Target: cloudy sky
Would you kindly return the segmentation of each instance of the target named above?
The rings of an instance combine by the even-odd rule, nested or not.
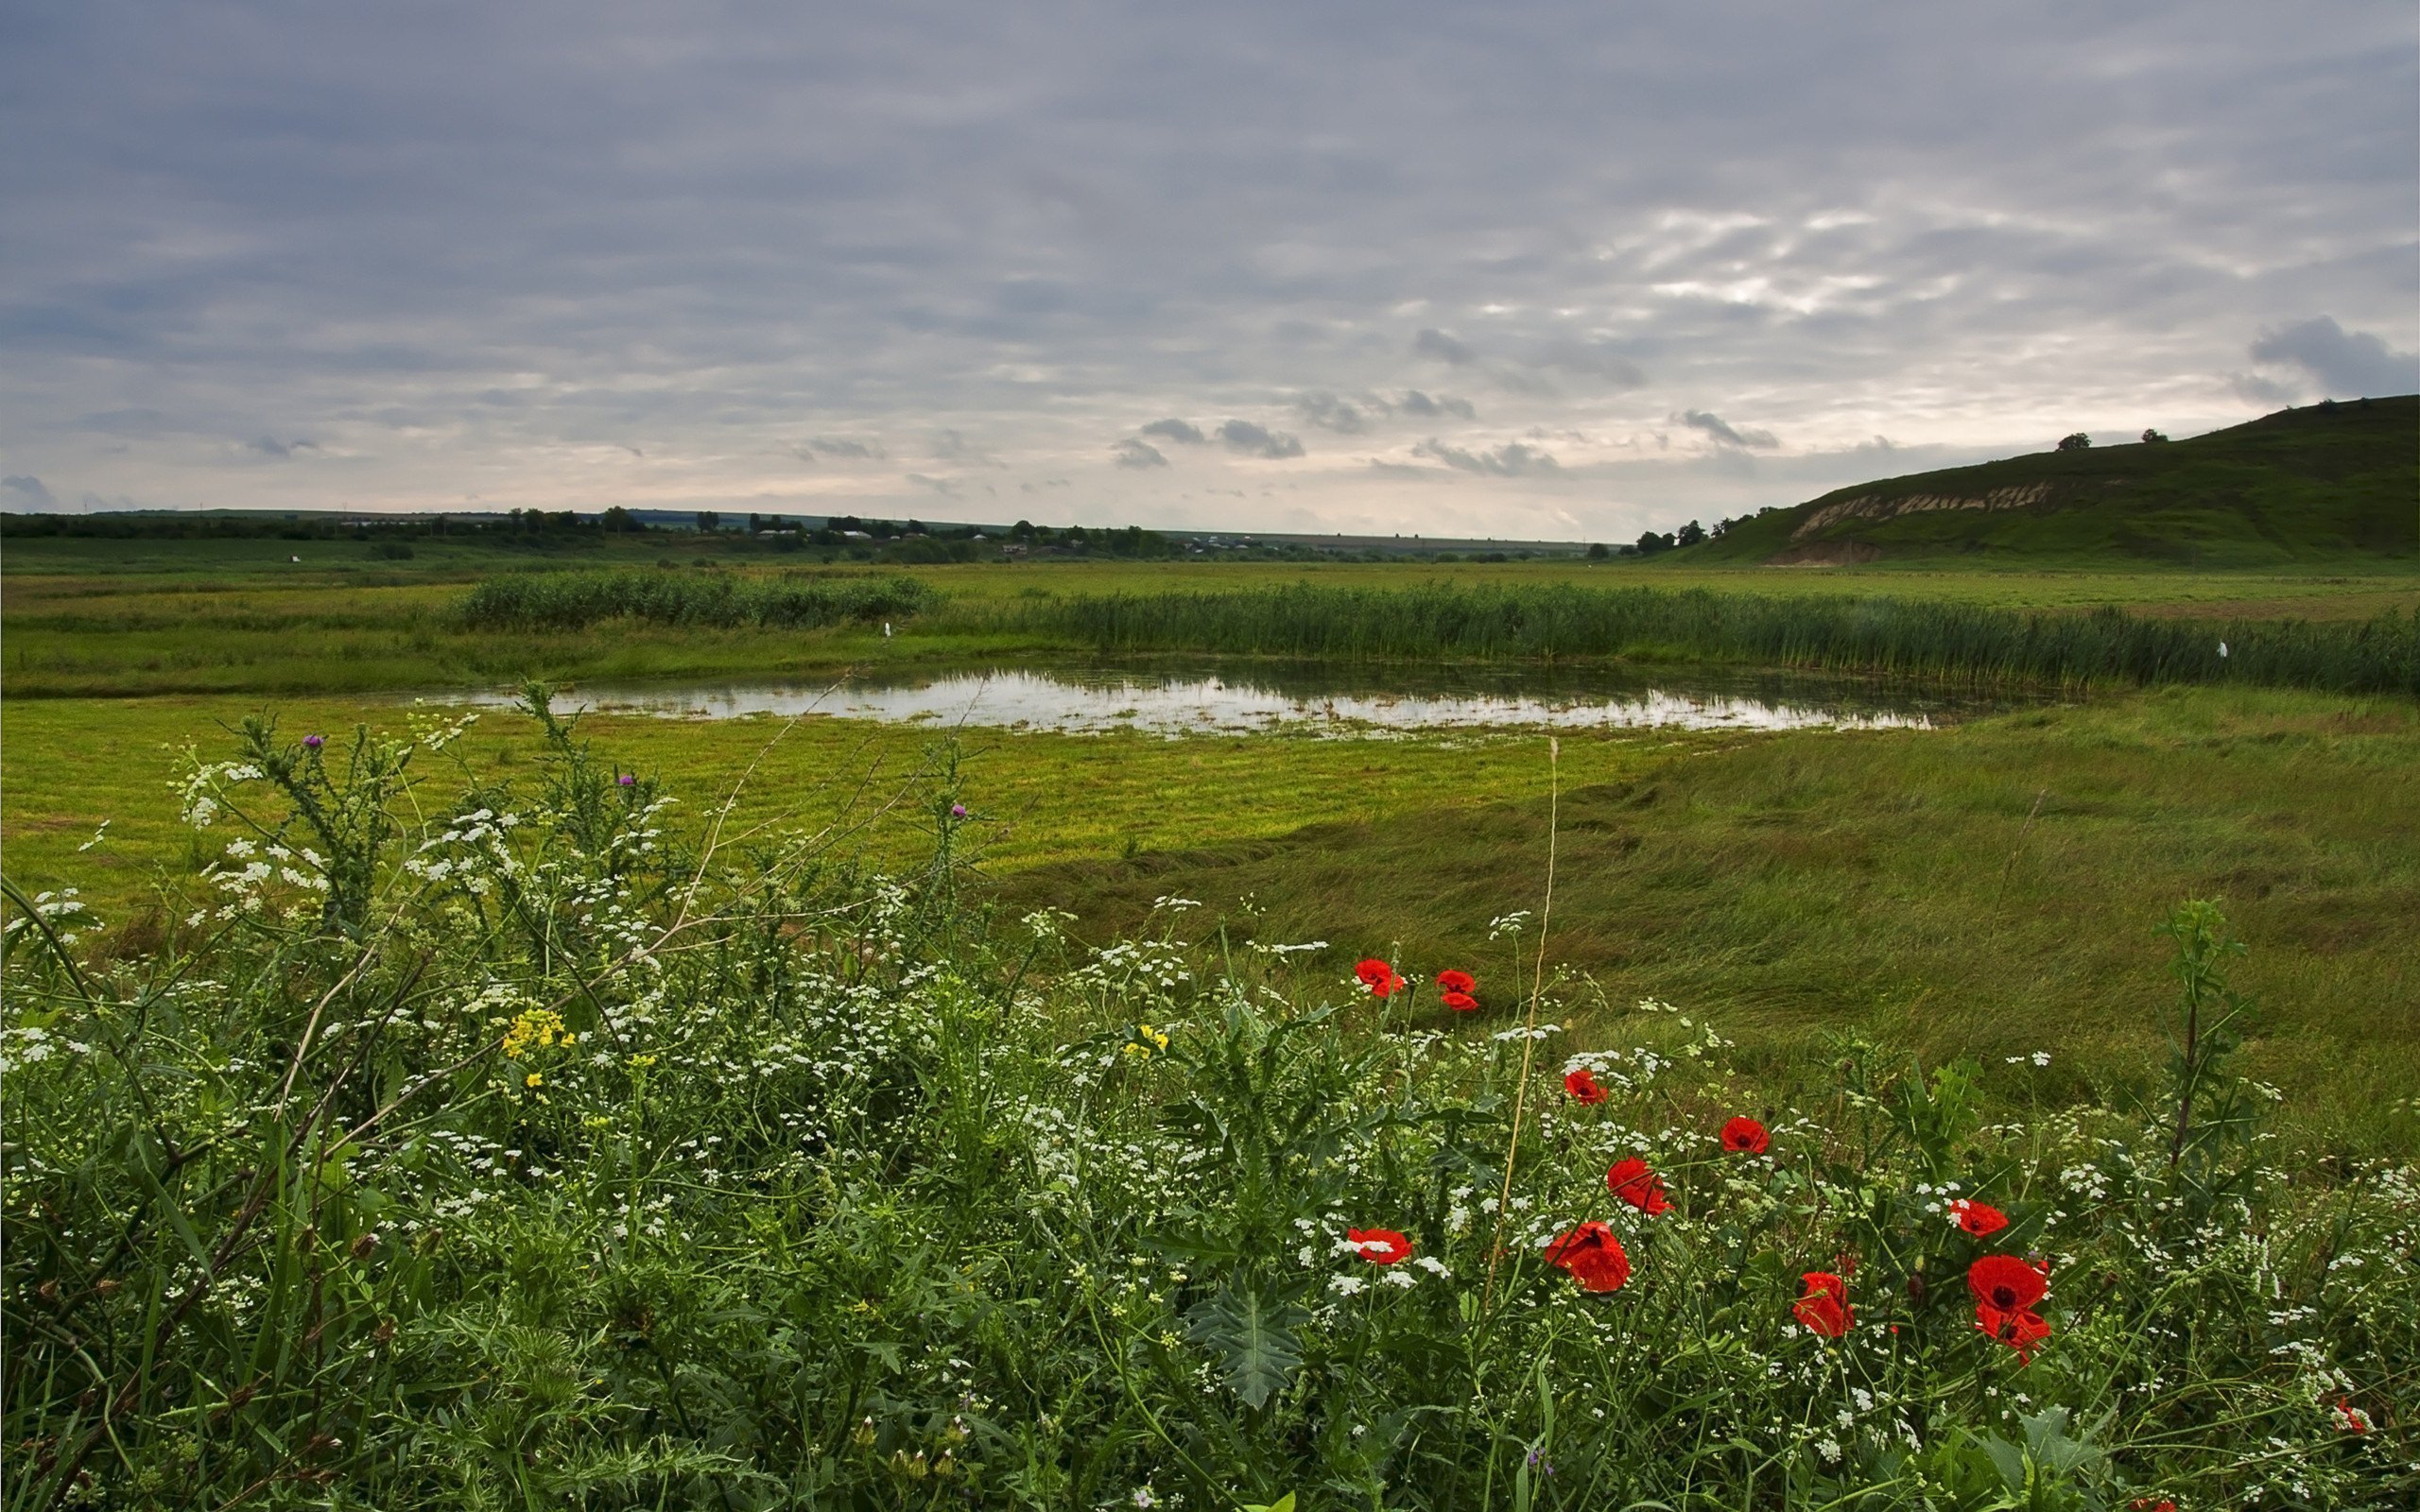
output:
[[[2195,433],[2313,398],[2420,389],[2420,24],[2410,3],[1675,5],[1396,3],[711,5],[77,4],[0,9],[0,504],[9,507],[685,508],[1600,540],[1796,500],[1854,480],[2046,446],[2066,431]]]

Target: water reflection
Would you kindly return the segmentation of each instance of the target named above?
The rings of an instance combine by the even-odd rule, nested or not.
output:
[[[1083,733],[1125,729],[1167,736],[1289,733],[1336,738],[1369,738],[1424,730],[1508,728],[1746,730],[1933,728],[2006,703],[1832,679],[1705,669],[1340,668],[1320,664],[1193,662],[1174,665],[1008,667],[862,675],[837,681],[587,685],[566,690],[560,702],[607,713],[702,719],[804,715]],[[493,693],[457,700],[489,705],[512,702],[510,695]]]

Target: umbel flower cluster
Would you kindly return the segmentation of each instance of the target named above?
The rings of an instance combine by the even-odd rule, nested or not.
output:
[[[2399,1165],[2291,1175],[2258,1131],[2259,1091],[2204,1058],[2185,1119],[2165,1091],[2030,1111],[2031,1066],[1996,1090],[1971,1061],[1924,1069],[1849,1039],[1820,1046],[1804,1079],[1746,1074],[1706,1017],[1546,976],[1485,993],[1475,972],[1339,977],[1357,953],[1232,948],[1212,910],[1170,898],[1135,938],[1086,944],[1059,913],[994,918],[963,868],[979,813],[942,748],[910,793],[935,848],[912,879],[880,877],[812,838],[731,840],[719,800],[689,826],[653,779],[603,760],[537,696],[547,757],[509,788],[458,766],[451,732],[295,742],[256,722],[228,761],[197,765],[177,796],[232,851],[152,946],[98,950],[111,923],[28,900],[6,934],[5,1435],[11,1505],[458,1507],[2409,1507],[2419,1494],[2409,1418],[2420,1315],[2410,1276],[2420,1185]],[[2223,937],[2213,914],[2179,933],[2180,956],[2208,966]],[[249,870],[274,845],[303,881]]]

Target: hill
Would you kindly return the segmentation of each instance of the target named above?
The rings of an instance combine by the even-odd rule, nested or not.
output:
[[[1668,562],[1818,565],[1959,557],[2240,567],[2266,566],[2361,555],[2408,557],[2420,553],[2420,395],[2291,408],[2196,438],[2045,453],[1859,484],[1737,523],[1715,540],[1664,555]]]

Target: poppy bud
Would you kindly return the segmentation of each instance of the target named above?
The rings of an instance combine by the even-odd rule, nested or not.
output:
[[[355,1261],[365,1260],[372,1253],[379,1242],[378,1236],[373,1232],[366,1232],[355,1240],[350,1247],[350,1255]]]
[[[96,1295],[105,1298],[114,1295],[123,1288],[123,1283],[113,1279],[105,1279],[95,1283],[94,1290]]]

